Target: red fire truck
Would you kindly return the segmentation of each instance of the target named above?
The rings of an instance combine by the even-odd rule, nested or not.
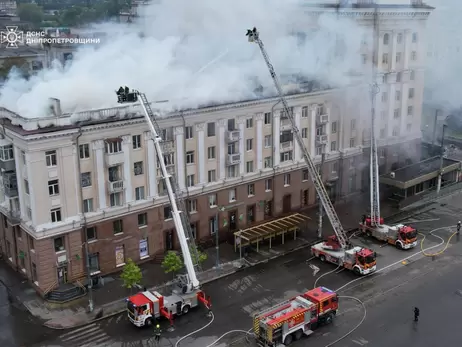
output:
[[[336,293],[324,287],[318,287],[303,294],[291,299],[278,304],[254,316],[254,324],[253,329],[259,346],[266,347],[276,347],[282,344],[286,346],[290,345],[294,341],[299,340],[304,335],[311,335],[315,329],[321,325],[331,323],[336,315],[338,308],[338,297]]]
[[[363,216],[363,219],[360,223],[360,231],[370,237],[371,236],[379,240],[384,241],[392,245],[394,245],[399,249],[409,249],[415,247],[417,244],[417,230],[410,226],[407,226],[403,224],[399,224],[391,226],[384,224],[383,218],[380,218],[378,223],[372,223],[372,218],[369,216]]]

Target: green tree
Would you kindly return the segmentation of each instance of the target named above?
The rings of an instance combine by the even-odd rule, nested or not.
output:
[[[123,270],[121,276],[120,276],[124,283],[124,287],[125,287],[131,290],[135,285],[140,284],[140,283],[142,279],[142,275],[140,267],[136,264],[135,264],[133,260],[129,258],[126,264],[123,268]]]
[[[193,246],[190,246],[190,253],[194,264],[198,263],[200,264],[207,260],[208,257],[206,253],[201,251],[196,247],[196,252],[194,252]]]
[[[168,251],[161,265],[165,272],[166,273],[172,273],[174,277],[174,275],[183,268],[183,261],[176,251]]]
[[[16,68],[20,70],[22,74],[27,74],[29,66],[28,67],[27,61],[26,59],[19,57],[10,57],[5,59],[4,59],[1,65],[0,66],[0,77],[6,78],[11,70],[12,68]]]
[[[42,22],[44,15],[41,7],[33,3],[23,3],[18,6],[17,13],[21,20],[24,21],[30,22],[36,25],[38,25]]]

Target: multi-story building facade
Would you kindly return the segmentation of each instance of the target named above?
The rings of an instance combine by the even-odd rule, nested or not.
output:
[[[88,243],[91,274],[118,272],[128,258],[141,262],[178,246],[169,207],[148,126],[134,105],[77,114],[62,114],[58,100],[52,100],[54,117],[30,119],[0,108],[3,125],[0,143],[0,166],[2,174],[2,221],[0,228],[2,253],[17,270],[25,274],[42,294],[64,282],[79,279],[85,275],[85,244]],[[217,230],[224,239],[234,230],[295,210],[315,204],[315,191],[301,157],[301,150],[293,137],[289,120],[285,116],[276,97],[252,101],[202,108],[166,115],[158,121],[168,145],[163,159],[186,195],[192,230],[197,240],[209,239]],[[368,86],[355,86],[349,88],[299,92],[287,97],[305,144],[317,164],[321,163],[322,151],[326,152],[323,177],[332,199],[358,192],[368,182],[368,156],[370,105]],[[420,35],[406,29],[406,19],[425,17],[423,9],[407,6],[402,19],[381,27],[380,40],[381,74],[380,81],[381,93],[376,112],[381,115],[380,154],[384,171],[419,156],[421,100],[424,80],[420,69]],[[370,22],[370,11],[366,7],[344,10],[360,17],[364,25]],[[384,18],[393,17],[395,12],[402,13],[403,8],[388,9]],[[364,46],[365,61],[369,50]],[[216,213],[225,205],[227,211]]]

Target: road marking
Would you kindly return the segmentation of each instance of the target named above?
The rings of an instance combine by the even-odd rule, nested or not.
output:
[[[359,345],[363,346],[368,344],[369,342],[363,338],[360,338],[356,340],[353,340],[351,341]]]
[[[110,342],[112,342],[112,338],[107,334],[95,323],[94,323],[87,326],[73,330],[59,336],[59,339],[64,343],[66,347],[101,347],[106,345]]]
[[[413,220],[405,221],[401,222],[404,224],[409,223],[417,223],[426,222],[437,221],[441,219],[439,218],[432,218],[434,219],[418,220]]]
[[[320,270],[321,269],[313,264],[310,264],[309,266],[313,271],[313,276],[317,276],[316,275]]]
[[[69,335],[71,335],[77,332],[89,329],[90,327],[97,326],[96,323],[92,323],[92,324],[87,325],[81,328],[74,329],[71,331],[67,333],[60,335],[61,338],[65,337]]]

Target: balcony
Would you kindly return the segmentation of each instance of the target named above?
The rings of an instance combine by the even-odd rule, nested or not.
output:
[[[323,145],[327,144],[328,138],[328,136],[326,135],[317,135],[316,138],[316,143],[319,145]]]
[[[13,159],[8,160],[4,160],[0,159],[0,169],[2,169],[5,171],[14,171],[15,169],[15,160]]]
[[[240,131],[238,130],[231,130],[233,131],[228,131],[228,142],[235,142],[239,140],[240,140]]]
[[[175,165],[168,165],[170,166],[166,166],[166,167],[168,174],[173,175],[175,175],[176,171],[175,169]],[[158,172],[157,173],[159,177],[163,176],[163,174],[161,168],[158,168]]]
[[[317,115],[316,118],[316,124],[318,125],[322,125],[328,123],[329,119],[328,115],[326,114],[322,115]]]
[[[292,125],[289,119],[287,118],[282,118],[280,124],[280,131],[292,130]]]
[[[228,154],[228,165],[232,165],[239,164],[240,162],[240,154]]]
[[[288,142],[284,142],[280,143],[280,151],[286,151],[293,150],[293,141],[286,141]]]
[[[111,194],[113,193],[122,192],[125,188],[125,181],[121,180],[117,180],[119,181],[112,181],[114,182],[109,181],[108,184],[109,193]]]
[[[18,195],[17,182],[16,172],[6,172],[4,173],[3,174],[3,185],[4,191],[6,196],[11,198],[13,197],[17,197]]]
[[[6,211],[5,215],[6,215],[8,222],[13,226],[15,226],[20,225],[21,221],[20,215],[20,211],[16,210],[9,210],[11,211]]]

